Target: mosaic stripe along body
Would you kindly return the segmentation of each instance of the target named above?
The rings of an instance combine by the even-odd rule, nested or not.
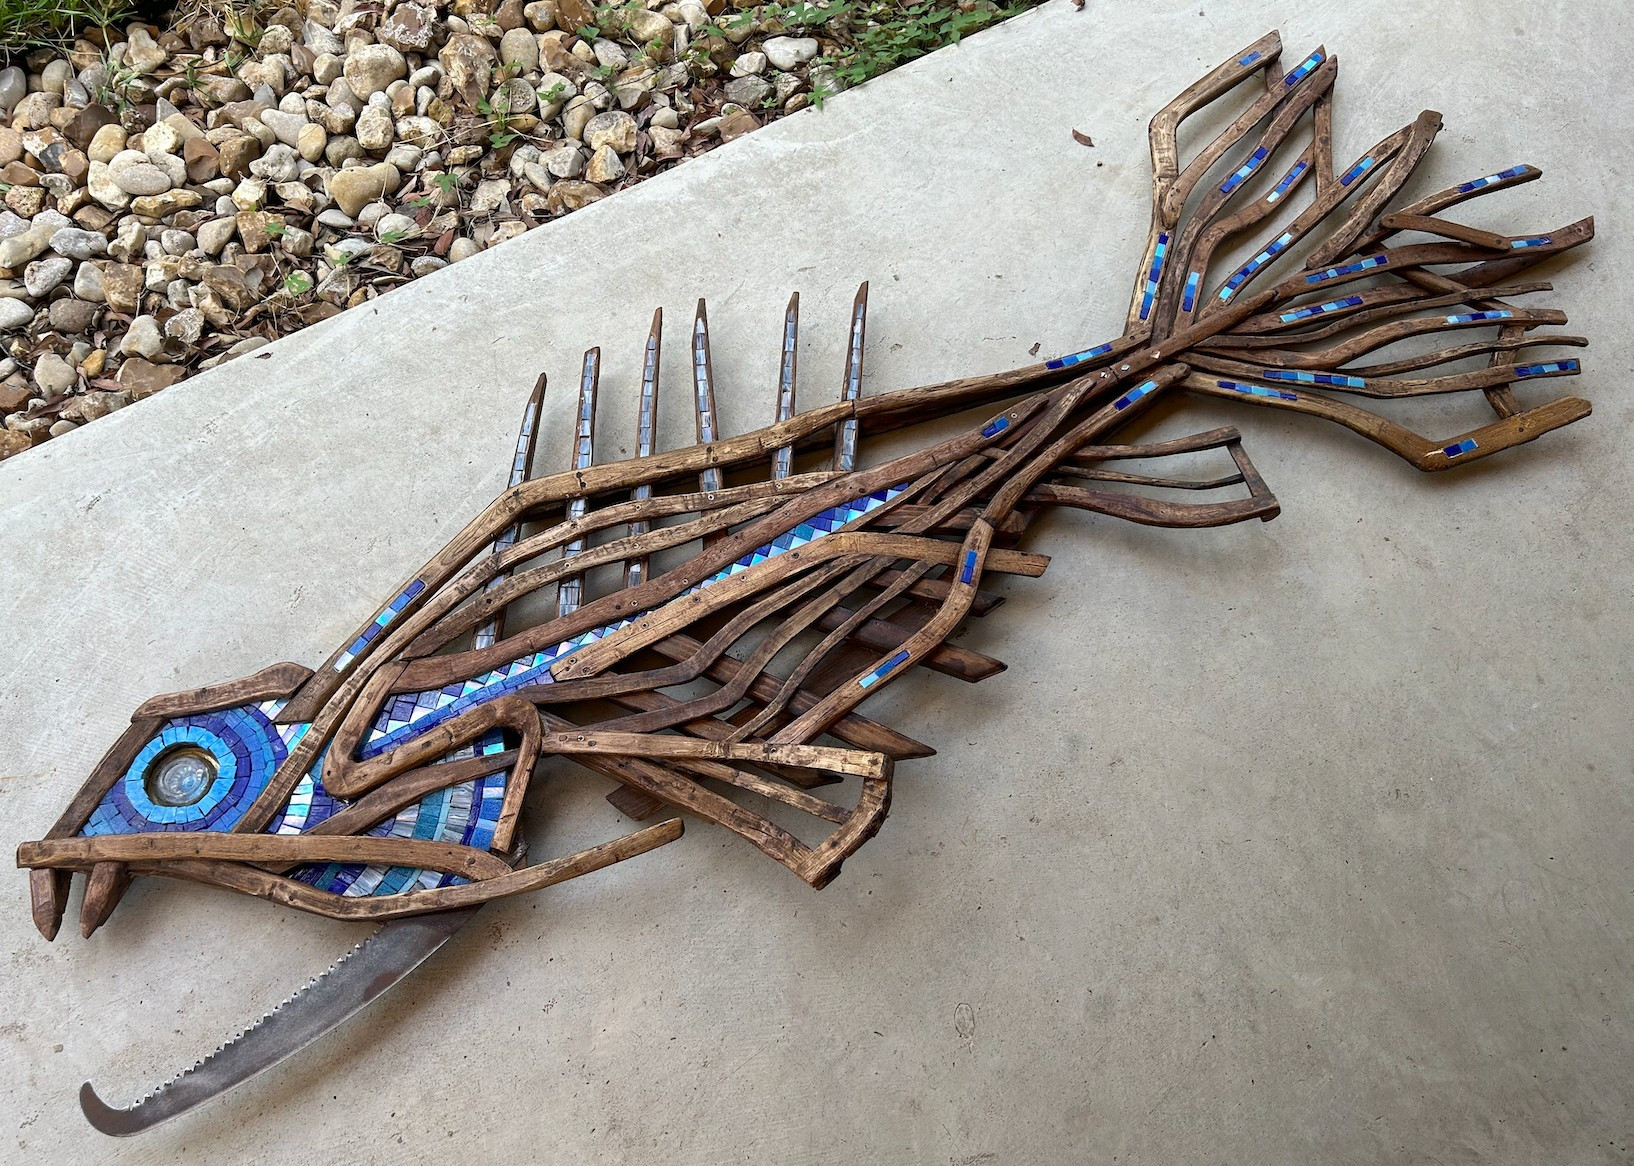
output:
[[[1592,220],[1512,238],[1437,217],[1444,209],[1539,177],[1518,165],[1389,210],[1441,125],[1432,111],[1337,167],[1328,130],[1338,62],[1318,48],[1284,74],[1274,33],[1229,59],[1159,112],[1152,124],[1153,216],[1121,337],[1011,372],[864,396],[867,285],[853,303],[838,401],[797,412],[798,296],[784,311],[768,428],[735,437],[719,433],[707,314],[701,301],[686,346],[698,445],[668,453],[655,448],[662,318],[655,315],[642,366],[637,460],[593,464],[599,349],[582,364],[569,473],[530,477],[544,378],[529,401],[508,488],[317,668],[279,664],[246,679],[148,701],[43,840],[20,847],[40,930],[55,935],[73,872],[88,872],[81,930],[95,930],[135,874],[187,877],[340,918],[379,918],[450,909],[546,886],[673,841],[681,827],[673,818],[585,851],[523,865],[518,828],[523,796],[541,756],[566,756],[615,783],[608,799],[637,821],[667,806],[735,832],[815,886],[824,885],[885,818],[894,763],[932,750],[858,712],[863,701],[920,670],[980,682],[1004,665],[947,641],[962,623],[996,608],[995,576],[1040,574],[1048,560],[1016,548],[1039,509],[1063,506],[1150,525],[1197,527],[1274,517],[1279,507],[1230,428],[1145,445],[1112,440],[1160,401],[1205,396],[1335,421],[1430,471],[1480,459],[1587,416],[1588,403],[1568,396],[1526,408],[1512,386],[1580,372],[1577,360],[1518,358],[1531,346],[1585,341],[1538,328],[1565,322],[1562,312],[1513,302],[1548,285],[1513,281],[1530,266],[1592,238]],[[1466,433],[1432,441],[1352,400],[1477,392],[1497,418]],[[868,469],[857,466],[860,439],[978,408],[987,416],[966,431]],[[1241,115],[1183,166],[1176,139],[1183,119],[1230,94],[1247,101]],[[1124,461],[1211,457],[1228,461],[1226,474],[1200,478],[1115,468]],[[1374,358],[1397,342],[1446,332],[1464,342]],[[1210,499],[1182,504],[1149,495],[1149,489],[1200,491]],[[1215,253],[1229,241],[1247,261],[1222,268]],[[596,593],[597,569],[616,571],[617,589]],[[1485,368],[1443,371],[1476,356]]]

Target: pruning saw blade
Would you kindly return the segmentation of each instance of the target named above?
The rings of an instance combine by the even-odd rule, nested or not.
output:
[[[80,1089],[80,1106],[92,1126],[110,1136],[132,1136],[185,1113],[277,1065],[334,1029],[394,986],[465,926],[478,912],[481,905],[394,920],[340,958],[334,965],[233,1039],[125,1109],[107,1105],[87,1080]]]

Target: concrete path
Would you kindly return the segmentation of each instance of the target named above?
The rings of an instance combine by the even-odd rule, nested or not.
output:
[[[1634,619],[1629,586],[1634,344],[1627,329],[1634,13],[1616,0],[1506,10],[1471,2],[1266,4],[1261,0],[1063,0],[507,245],[0,466],[0,795],[5,847],[41,835],[141,699],[290,659],[314,664],[503,484],[516,415],[537,370],[552,373],[549,434],[562,435],[579,350],[604,346],[603,446],[627,445],[641,341],[655,303],[682,319],[708,294],[728,431],[770,417],[781,303],[803,291],[807,403],[838,387],[845,308],[858,280],[872,279],[868,392],[1018,364],[1115,335],[1147,213],[1146,118],[1171,95],[1279,19],[1289,55],[1321,40],[1344,57],[1336,129],[1342,158],[1432,106],[1447,119],[1420,191],[1527,161],[1548,175],[1472,213],[1500,231],[1598,215],[1603,237],[1558,273],[1556,302],[1594,342],[1575,390],[1596,401],[1591,421],[1464,472],[1430,478],[1338,430],[1222,407],[1160,417],[1163,435],[1234,422],[1285,507],[1279,522],[1188,534],[1067,516],[1040,533],[1055,565],[964,640],[1013,664],[978,690],[930,675],[893,688],[871,711],[942,750],[900,769],[892,819],[831,889],[816,895],[750,848],[701,826],[661,853],[489,912],[384,1004],[318,1048],[209,1109],[129,1144],[84,1126],[73,1093],[87,1076],[122,1100],[171,1075],[330,963],[359,933],[246,898],[148,880],[91,941],[35,935],[20,873],[5,880],[1,1159],[19,1161],[831,1163],[1616,1162],[1631,1152]],[[564,770],[532,821],[535,846],[552,848],[620,828],[596,781]],[[683,442],[685,396],[669,391],[664,424]],[[670,346],[667,384],[685,383],[682,347]]]

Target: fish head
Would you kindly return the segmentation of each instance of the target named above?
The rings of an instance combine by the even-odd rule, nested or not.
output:
[[[197,832],[227,832],[246,828],[244,823],[310,726],[280,719],[289,697],[311,672],[297,665],[278,665],[244,679],[189,692],[156,697],[138,707],[129,726],[104,755],[44,840],[20,845],[17,863],[30,869],[32,907],[35,923],[48,940],[55,937],[64,911],[72,873],[85,872],[89,877],[80,913],[81,931],[87,937],[108,918],[141,862],[140,851],[100,853],[90,840]]]

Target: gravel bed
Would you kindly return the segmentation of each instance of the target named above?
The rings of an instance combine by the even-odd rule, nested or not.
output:
[[[849,4],[734,7],[717,0],[595,5],[579,0],[385,0],[305,0],[290,8],[214,9],[196,0],[164,22],[90,33],[65,52],[40,49],[0,72],[0,458],[12,456],[263,344],[505,241],[842,89]]]

